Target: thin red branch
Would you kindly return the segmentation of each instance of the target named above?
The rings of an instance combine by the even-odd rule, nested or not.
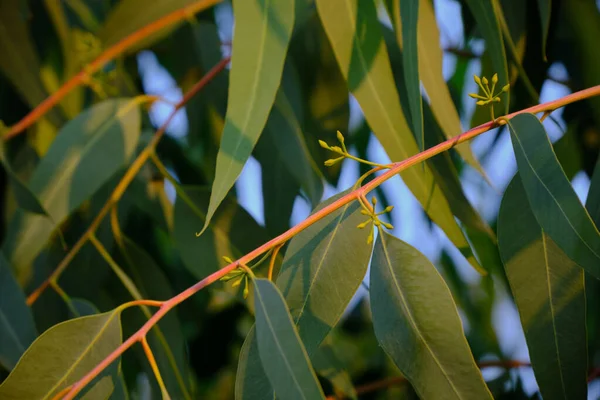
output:
[[[165,302],[155,314],[135,333],[119,346],[106,358],[75,384],[64,399],[72,399],[90,382],[103,370],[135,343],[140,341],[146,334],[167,312],[199,291],[220,279],[241,265],[246,265],[261,255],[272,249],[281,245],[303,230],[340,208],[366,194],[402,171],[456,146],[498,126],[497,121],[490,121],[424,151],[399,162],[393,163],[390,169],[363,186],[349,193],[313,214],[297,225],[242,257],[236,261],[217,271]],[[591,88],[576,92],[556,100],[540,104],[505,116],[505,118],[510,118],[523,113],[537,113],[555,109],[580,100],[600,95],[600,84]]]
[[[33,124],[55,106],[67,95],[74,89],[89,80],[90,76],[102,68],[109,62],[123,53],[141,40],[165,28],[220,2],[222,0],[199,0],[199,1],[177,10],[149,24],[134,32],[104,51],[93,61],[89,64],[80,72],[74,76],[17,123],[10,127],[9,131],[5,134],[3,139],[7,140],[17,135]]]
[[[115,188],[109,199],[97,215],[88,229],[80,238],[61,262],[58,266],[46,280],[27,297],[27,305],[33,304],[46,289],[56,280],[95,231],[111,208],[117,203],[131,182],[152,153],[165,132],[167,127],[178,111],[186,105],[189,100],[201,90],[218,74],[225,69],[230,60],[229,58],[224,58],[208,72],[193,86],[186,92],[181,100],[177,104],[162,126],[156,132],[151,141],[138,156],[133,162],[119,183]]]

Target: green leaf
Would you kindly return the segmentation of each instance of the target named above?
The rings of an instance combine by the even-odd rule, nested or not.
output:
[[[541,228],[528,205],[524,187],[518,174],[511,182],[505,192],[499,212],[498,233],[499,248],[504,263],[507,276],[518,308],[526,338],[533,368],[543,399],[587,399],[587,347],[585,309],[584,271],[574,262],[570,260]]]
[[[269,238],[263,228],[242,208],[231,198],[227,198],[210,223],[207,231],[198,238],[196,234],[198,227],[204,225],[206,218],[204,211],[209,201],[210,192],[208,188],[184,186],[183,189],[191,201],[190,205],[182,196],[178,196],[175,203],[173,236],[185,266],[195,278],[201,279],[214,272],[224,266],[222,257],[226,256],[235,259],[265,243]]]
[[[109,376],[105,376],[94,385],[82,398],[82,400],[101,400],[103,399],[108,400],[112,394],[115,388],[113,382],[112,378]]]
[[[21,97],[33,108],[45,100],[48,94],[40,77],[40,64],[33,40],[30,34],[28,25],[29,13],[28,4],[20,0],[2,0],[0,4],[0,54],[5,55],[0,58],[0,70],[7,77],[9,82],[14,85]],[[63,120],[62,115],[56,110],[52,110],[47,114],[53,125],[59,126]]]
[[[322,176],[318,167],[309,152],[302,130],[301,122],[303,118],[300,90],[300,83],[292,64],[288,64],[283,74],[282,82],[277,95],[263,134],[272,145],[269,152],[276,152],[276,156],[280,158],[281,164],[289,171],[293,178],[302,188],[313,206],[317,205],[321,200],[323,195],[323,187]]]
[[[25,353],[15,368],[7,378],[0,386],[0,398],[17,399],[28,399],[51,398],[63,389],[79,380],[121,344],[122,339],[120,317],[120,310],[116,309],[105,313],[68,320],[54,326],[37,338]]]
[[[281,398],[290,399],[321,399],[325,398],[309,359],[307,353],[297,332],[283,297],[277,288],[271,281],[263,279],[253,279],[255,296],[256,324],[256,335],[260,357],[264,369],[273,387]]]
[[[147,339],[154,355],[162,377],[169,392],[174,398],[190,398],[188,385],[186,384],[188,367],[186,353],[186,343],[184,338],[180,321],[175,310],[163,317],[159,323],[149,331]],[[128,272],[143,297],[147,299],[168,299],[176,295],[169,283],[169,279],[148,253],[129,238],[124,235],[121,249],[129,267]],[[153,374],[147,363],[148,368],[147,373]],[[142,323],[146,322],[150,314],[146,314],[146,318]]]
[[[556,157],[549,139],[543,126],[533,114],[520,114],[508,121],[519,173],[532,210],[539,224],[544,231],[562,250],[571,259],[595,277],[600,279],[600,234],[566,177]]]
[[[459,116],[442,73],[443,51],[439,44],[440,35],[432,4],[427,0],[420,0],[418,20],[418,60],[419,76],[427,93],[430,105],[436,120],[442,128],[444,136],[449,139],[463,132]],[[483,170],[471,150],[468,142],[456,145],[456,149],[466,162],[478,171],[483,174]],[[391,12],[394,21],[398,44],[402,47],[403,38],[402,31],[402,21],[397,14],[396,9]],[[427,134],[427,128],[424,133]]]
[[[31,310],[27,305],[24,293],[12,275],[10,269],[10,267],[3,254],[0,253],[0,365],[9,371],[13,369],[21,356],[37,336],[36,328]]]
[[[425,149],[423,125],[423,116],[420,85],[419,68],[418,33],[419,1],[411,0],[396,0],[394,3],[394,12],[399,21],[401,21],[401,36],[398,41],[402,43],[404,55],[403,59],[404,63],[403,67],[405,88],[408,95],[408,105],[413,134],[415,137],[420,152]]]
[[[235,400],[242,400],[265,399],[275,399],[274,393],[266,374],[259,354],[258,343],[256,339],[256,326],[253,326],[247,335],[240,352],[235,384]]]
[[[589,358],[593,364],[596,358],[596,354],[600,348],[600,313],[598,313],[600,305],[600,281],[585,271],[585,274],[586,316],[588,344],[588,350]],[[600,225],[600,157],[597,162],[593,173],[586,203],[586,208],[590,215],[596,226]]]
[[[361,214],[362,208],[357,200],[344,206],[297,234],[291,241],[286,251],[282,267],[276,282],[283,294],[299,331],[302,340],[309,355],[316,351],[323,340],[336,324],[365,277],[371,253],[372,246],[367,243],[370,226],[360,230],[356,226],[369,218]],[[328,200],[318,207],[315,212],[348,193],[348,190]]]
[[[114,6],[100,30],[99,35],[104,47],[110,47],[136,31],[164,16],[180,9],[183,9],[199,1],[197,0],[155,0],[150,8],[143,1],[137,0],[122,0]],[[144,48],[149,47],[154,43],[167,36],[186,20],[182,19],[179,23],[171,25],[145,38],[127,50],[128,53],[134,53]],[[212,2],[204,2],[208,5]]]
[[[404,117],[395,85],[375,6],[372,2],[353,0],[316,0],[317,8],[343,74],[347,80],[349,88],[358,101],[367,121],[392,160],[400,161],[418,153],[418,147]],[[469,245],[457,224],[443,195],[435,183],[430,168],[411,168],[401,173],[401,177],[425,209],[434,222],[440,226],[455,245],[466,254],[471,264],[478,270],[482,271],[471,251]]]
[[[64,125],[45,156],[38,165],[29,182],[30,189],[50,216],[51,220],[43,216],[21,212],[17,212],[9,225],[8,234],[3,246],[3,250],[18,273],[24,272],[42,249],[56,228],[55,224],[59,225],[75,210],[88,199],[123,166],[128,162],[135,150],[140,134],[141,117],[139,108],[134,99],[114,99],[102,102],[86,110]]]
[[[370,281],[370,296],[374,330],[380,344],[422,398],[467,399],[492,399],[491,395],[474,360],[464,335],[460,319],[449,289],[433,265],[417,250],[391,235],[381,230],[376,242],[371,266]]]
[[[341,163],[331,167],[324,166],[324,161],[331,158],[331,152],[319,146],[318,140],[323,140],[329,143],[336,143],[338,130],[345,134],[349,128],[350,107],[349,102],[348,89],[318,15],[313,11],[310,18],[302,28],[294,34],[289,51],[290,57],[300,78],[302,93],[304,119],[303,124],[306,143],[320,170],[330,184],[336,186],[341,172]],[[314,7],[313,3],[306,7]],[[303,0],[307,3],[312,2]]]
[[[545,62],[547,61],[546,50],[547,40],[550,23],[551,16],[552,2],[551,0],[538,0],[538,7],[540,16],[542,32],[542,54]]]
[[[357,395],[349,375],[335,352],[333,347],[327,343],[323,343],[313,357],[313,364],[318,373],[330,381],[334,387],[335,394],[339,398],[347,398],[355,400],[357,399]]]
[[[39,200],[13,170],[9,162],[6,158],[4,150],[4,141],[0,145],[0,161],[4,167],[12,186],[17,203],[22,209],[29,212],[46,216],[49,216],[47,212],[41,204]]]
[[[202,232],[205,231],[216,210],[234,184],[265,126],[270,111],[273,105],[282,74],[284,62],[294,23],[294,3],[269,0],[259,1],[236,1],[234,8],[234,16],[236,23],[233,41],[229,93],[225,125],[216,164],[216,169],[207,216]]]
[[[478,27],[481,32],[486,44],[486,51],[488,52],[494,72],[498,74],[499,79],[496,87],[501,88],[509,83],[508,69],[502,35],[494,4],[494,0],[465,0],[477,22]],[[509,97],[505,92],[503,95],[504,114],[507,114],[509,109]]]

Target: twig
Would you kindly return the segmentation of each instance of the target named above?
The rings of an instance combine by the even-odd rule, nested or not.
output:
[[[9,131],[4,135],[3,139],[7,140],[17,135],[33,124],[55,106],[67,95],[77,87],[88,82],[92,74],[93,74],[102,68],[109,62],[120,55],[135,44],[154,33],[170,25],[172,25],[188,17],[220,2],[222,0],[200,0],[190,5],[177,10],[143,27],[124,38],[103,52],[80,72],[64,84],[55,92],[43,101],[34,109],[16,124],[10,127]]]
[[[91,236],[96,230],[106,215],[122,196],[128,186],[154,151],[156,146],[164,134],[167,127],[178,111],[196,94],[221,71],[224,70],[230,59],[226,57],[208,72],[185,94],[183,98],[176,106],[163,125],[157,130],[152,139],[133,162],[119,183],[115,188],[109,199],[105,204],[84,234],[80,238],[50,276],[33,292],[27,297],[27,304],[32,305],[48,286],[57,280],[60,275]]]
[[[393,377],[385,378],[380,380],[356,387],[355,391],[357,395],[360,395],[380,390],[406,382],[406,378],[402,376]],[[482,369],[490,367],[499,367],[507,369],[512,369],[522,367],[529,367],[532,365],[528,362],[524,362],[513,360],[499,360],[497,361],[487,361],[478,363],[478,367]],[[327,400],[341,400],[345,398],[333,395],[327,397]]]
[[[498,126],[497,121],[491,121],[467,131],[455,138],[451,138],[433,147],[399,162],[393,163],[390,169],[361,187],[351,192],[316,212],[300,223],[237,260],[210,275],[172,298],[164,302],[158,311],[138,330],[74,385],[64,399],[69,400],[74,398],[82,389],[115,360],[135,343],[141,341],[149,330],[166,314],[173,308],[207,286],[219,280],[242,264],[246,265],[264,253],[284,243],[308,227],[347,204],[365,195],[392,177],[410,167],[420,163],[451,148],[455,145],[469,140]],[[580,100],[600,95],[600,84],[553,101],[536,105],[520,111],[509,114],[503,118],[510,118],[523,113],[537,113],[555,109]]]

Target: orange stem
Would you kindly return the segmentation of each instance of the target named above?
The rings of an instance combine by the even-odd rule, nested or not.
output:
[[[316,212],[300,223],[237,260],[217,271],[170,299],[164,302],[160,308],[140,329],[119,346],[108,356],[80,380],[74,384],[70,392],[65,396],[65,400],[73,399],[79,392],[101,372],[136,342],[140,341],[146,334],[167,312],[199,291],[222,278],[240,265],[246,265],[256,258],[270,250],[280,246],[300,232],[340,208],[366,194],[392,177],[404,170],[452,148],[456,145],[471,139],[500,125],[495,121],[490,121],[463,133],[402,161],[391,164],[391,168],[363,186],[351,192]],[[565,105],[584,99],[600,95],[600,85],[570,94],[556,100],[534,106],[508,115],[503,118],[510,118],[523,113],[535,113],[554,110]]]
[[[110,61],[117,57],[143,39],[153,34],[170,25],[172,25],[186,18],[220,2],[222,0],[200,0],[188,6],[177,10],[143,27],[124,38],[106,50],[80,72],[68,81],[55,92],[43,101],[34,109],[16,124],[10,127],[9,131],[4,136],[5,141],[17,135],[33,124],[55,106],[67,95],[74,89],[89,80],[90,76],[102,68]]]
[[[228,57],[221,61],[201,78],[184,96],[182,100],[178,102],[174,109],[165,122],[156,132],[150,142],[142,151],[134,161],[116,187],[108,200],[93,221],[90,226],[71,249],[58,266],[44,282],[27,297],[27,305],[33,304],[50,284],[54,283],[98,227],[106,215],[122,196],[126,189],[150,156],[163,135],[167,127],[178,111],[196,94],[220,72],[224,70],[229,61]]]

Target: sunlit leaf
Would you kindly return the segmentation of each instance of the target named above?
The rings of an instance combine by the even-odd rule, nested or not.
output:
[[[432,5],[429,0],[419,0],[418,29],[418,60],[419,76],[427,93],[431,109],[442,130],[445,137],[450,138],[455,137],[463,131],[459,116],[442,73],[443,51],[439,44],[440,35]],[[468,143],[463,143],[456,146],[456,149],[467,163],[477,170],[482,172],[481,166],[473,154]],[[398,44],[402,47],[402,21],[394,8],[391,12],[395,26]],[[429,132],[425,128],[425,136]]]
[[[595,277],[600,279],[600,235],[590,216],[580,201],[563,171],[556,157],[549,139],[543,126],[533,114],[520,114],[511,119],[508,123],[519,172],[531,209],[542,229],[564,252],[571,259]]]
[[[0,365],[9,371],[14,367],[21,356],[37,336],[36,328],[31,310],[25,303],[25,297],[22,290],[14,278],[11,273],[9,264],[0,252]]]
[[[564,254],[556,244],[545,233],[537,222],[527,202],[527,197],[518,174],[506,189],[499,212],[498,235],[499,248],[525,333],[534,373],[544,399],[587,399],[587,357],[585,307],[584,271]]]
[[[491,395],[476,365],[464,335],[460,319],[449,289],[433,265],[417,250],[386,232],[380,231],[375,247],[371,266],[370,281],[370,297],[375,333],[380,344],[422,398],[467,399],[492,399]]]
[[[537,0],[538,4],[539,13],[541,22],[542,34],[542,53],[545,61],[547,60],[546,51],[547,40],[550,23],[551,12],[552,6],[552,0]]]
[[[309,359],[286,305],[284,298],[277,288],[271,281],[264,279],[254,279],[255,293],[256,335],[260,357],[265,372],[275,390],[281,398],[290,399],[321,399],[325,398]]]
[[[271,0],[263,0],[259,2],[249,1],[237,1],[234,7],[235,29],[233,41],[229,93],[225,125],[217,158],[215,178],[213,183],[207,217],[202,232],[206,229],[215,212],[235,182],[252,151],[265,125],[280,83],[284,62],[294,23],[294,2],[282,2]]]
[[[358,101],[368,123],[390,157],[394,161],[401,161],[418,152],[418,147],[404,117],[395,85],[375,6],[372,2],[352,0],[316,0],[317,9],[343,74],[346,78],[350,90]],[[471,251],[469,245],[457,224],[443,195],[435,183],[429,167],[423,168],[411,168],[401,173],[403,180],[423,206],[433,221],[441,227],[456,246],[465,253],[473,266],[482,271]]]
[[[30,34],[28,21],[29,5],[19,0],[2,0],[0,4],[0,54],[5,55],[0,58],[0,70],[15,87],[20,95],[31,107],[35,107],[48,96],[40,77],[40,64],[33,40]],[[61,124],[63,118],[57,110],[51,110],[47,116],[56,127]]]
[[[138,105],[132,99],[115,99],[102,102],[88,109],[63,126],[48,152],[38,165],[29,182],[30,189],[50,216],[51,220],[43,216],[21,212],[16,213],[9,227],[7,237],[3,245],[3,250],[18,273],[24,272],[46,244],[56,227],[51,221],[57,224],[61,223],[86,200],[88,199],[124,165],[129,161],[136,147],[140,133],[141,116]]]
[[[202,1],[194,0],[157,0],[152,3],[152,7],[148,7],[144,1],[136,0],[123,0],[113,7],[102,27],[99,33],[100,38],[105,47],[112,46],[129,35],[160,18],[177,10],[189,8],[191,10],[193,5],[194,12],[188,11],[191,16],[196,12],[209,7],[219,2],[215,0]],[[178,24],[172,24],[156,33],[145,38],[127,50],[132,53],[141,49],[149,46],[171,33],[177,26],[186,20],[182,18]]]
[[[477,25],[486,43],[486,48],[488,52],[494,72],[498,74],[498,79],[497,88],[501,88],[509,82],[507,62],[500,24],[499,24],[494,4],[494,0],[465,0],[468,6],[477,21]],[[504,114],[508,113],[509,105],[509,97],[506,93],[502,95],[504,108]]]
[[[120,311],[114,310],[106,313],[69,320],[56,325],[37,338],[24,354],[15,368],[4,382],[0,386],[0,398],[15,399],[30,399],[51,398],[63,389],[79,380],[121,344],[121,334]]]

